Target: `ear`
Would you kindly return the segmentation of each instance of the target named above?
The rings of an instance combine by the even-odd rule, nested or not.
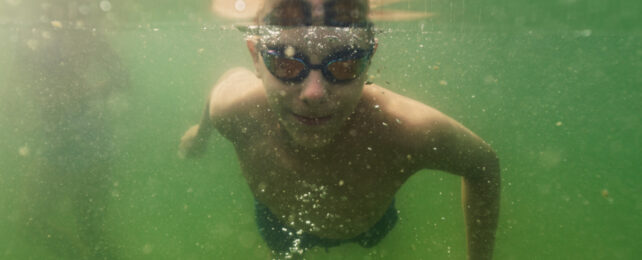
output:
[[[374,38],[374,46],[372,55],[374,55],[376,53],[378,46],[378,38]]]
[[[253,61],[255,64],[259,62],[258,52],[256,48],[257,41],[253,38],[249,38],[246,40],[246,44],[248,49],[249,50],[252,57]]]
[[[259,70],[260,61],[259,58],[259,54],[257,48],[256,49],[257,42],[256,38],[251,37],[246,40],[246,44],[249,51],[253,60],[253,62],[255,69],[255,73],[257,77],[261,78]]]
[[[371,56],[371,59],[370,59],[368,64],[371,64],[372,62],[372,55],[373,57],[376,52],[378,47],[378,39],[376,38],[374,38],[374,44]]]

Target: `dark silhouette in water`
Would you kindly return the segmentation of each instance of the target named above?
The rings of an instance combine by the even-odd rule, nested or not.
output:
[[[19,153],[27,158],[21,173],[23,177],[24,197],[20,203],[22,209],[17,225],[25,234],[26,247],[45,248],[65,259],[118,259],[114,244],[108,241],[105,221],[112,185],[111,135],[107,118],[110,96],[128,85],[128,76],[119,59],[106,40],[101,28],[106,6],[100,6],[100,1],[77,1],[55,0],[46,2],[24,3],[13,7],[18,15],[16,30],[14,36],[17,44],[9,82],[3,100],[12,112],[16,112],[16,127],[25,139],[25,145]]]

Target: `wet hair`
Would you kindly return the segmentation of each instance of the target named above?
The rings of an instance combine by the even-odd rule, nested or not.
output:
[[[264,6],[259,11],[255,20],[256,24],[282,26],[310,26],[314,22],[311,20],[312,14],[312,8],[308,2],[303,0],[283,0],[279,2],[267,13],[268,4],[264,2]],[[323,2],[324,14],[324,25],[336,27],[367,27],[371,25],[368,15],[369,10],[368,1],[360,0],[331,0]]]

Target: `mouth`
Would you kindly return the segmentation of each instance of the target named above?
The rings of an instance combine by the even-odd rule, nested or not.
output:
[[[314,117],[304,116],[293,113],[292,114],[297,120],[303,124],[312,126],[316,126],[321,125],[329,121],[332,117],[332,115],[318,117]]]

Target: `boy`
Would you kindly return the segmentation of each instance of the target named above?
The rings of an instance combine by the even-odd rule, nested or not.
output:
[[[316,246],[332,247],[345,242],[355,242],[368,248],[379,242],[396,223],[397,213],[394,207],[394,195],[406,180],[421,169],[440,170],[462,176],[462,197],[465,217],[469,259],[491,259],[499,209],[500,176],[498,159],[488,144],[463,126],[435,109],[366,81],[368,65],[378,46],[368,16],[368,0],[268,0],[257,15],[258,34],[247,40],[247,46],[253,58],[256,74],[242,68],[232,69],[226,73],[212,91],[200,124],[191,127],[182,138],[178,153],[185,157],[196,157],[205,151],[207,140],[214,128],[234,144],[243,174],[256,200],[256,218],[260,233],[274,253],[287,258],[300,255],[307,249]]]

